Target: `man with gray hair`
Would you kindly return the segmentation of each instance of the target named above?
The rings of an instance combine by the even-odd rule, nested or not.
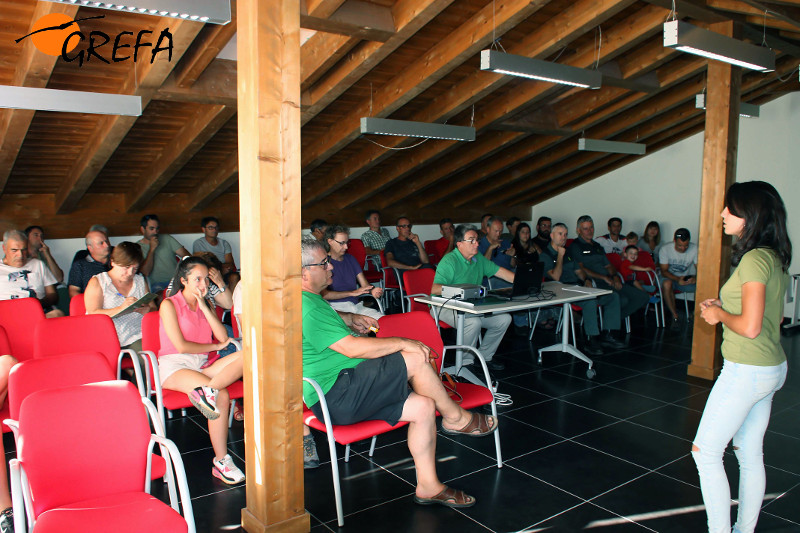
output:
[[[71,267],[68,280],[68,284],[69,294],[71,298],[84,292],[91,278],[99,273],[106,272],[111,269],[110,260],[111,247],[105,233],[98,231],[89,231],[85,237],[85,241],[88,254],[82,259],[74,261]]]
[[[55,286],[57,282],[51,272],[41,260],[28,257],[28,243],[25,233],[17,230],[7,230],[3,236],[3,246],[4,257],[0,265],[0,300],[6,300],[22,298],[38,298],[47,317],[65,316],[63,312],[57,309],[55,305],[58,301],[58,295]]]
[[[360,315],[335,311],[319,294],[330,284],[333,267],[322,245],[317,240],[307,239],[302,242],[302,268],[301,272],[303,339],[303,375],[316,381],[320,386],[326,400],[332,423],[345,425],[367,420],[383,420],[393,426],[401,421],[409,422],[408,446],[415,464],[417,482],[414,501],[423,505],[438,504],[453,508],[471,507],[476,499],[459,490],[445,486],[439,479],[436,470],[436,412],[442,413],[442,432],[477,437],[493,433],[497,428],[498,421],[495,417],[465,410],[452,400],[431,364],[431,349],[421,342],[401,337],[373,338],[365,336],[353,336],[350,328],[365,333],[370,326],[378,324],[374,319]],[[318,394],[310,384],[303,382],[304,401],[319,419],[323,420]]]

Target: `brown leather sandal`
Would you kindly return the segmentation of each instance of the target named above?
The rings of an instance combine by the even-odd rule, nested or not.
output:
[[[466,508],[475,505],[476,499],[460,490],[445,486],[441,492],[430,498],[421,498],[415,495],[414,502],[421,505],[432,505],[437,504],[452,508]]]
[[[442,425],[442,429],[443,433],[451,435],[463,435],[471,437],[480,437],[488,435],[494,432],[498,426],[498,421],[493,416],[473,412],[471,420],[462,428],[457,430],[449,429]],[[493,420],[494,424],[490,427],[489,420]]]

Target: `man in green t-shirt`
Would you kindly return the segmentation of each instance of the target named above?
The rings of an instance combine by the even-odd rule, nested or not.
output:
[[[351,335],[350,327],[366,333],[368,326],[377,324],[374,319],[361,315],[336,312],[319,294],[331,281],[333,267],[321,243],[313,239],[303,240],[301,281],[303,304],[303,375],[320,383],[333,424],[350,424],[366,420],[383,420],[393,425],[401,421],[409,422],[408,443],[417,472],[416,502],[420,504],[439,504],[451,507],[470,507],[476,500],[462,491],[447,487],[440,481],[436,472],[436,410],[443,416],[442,429],[444,433],[477,436],[488,435],[497,429],[497,420],[491,416],[466,411],[452,400],[430,364],[430,349],[419,341],[399,337],[379,338]],[[311,386],[304,382],[304,401],[319,419],[323,419],[318,397]]]
[[[177,266],[176,256],[183,257],[191,255],[175,238],[167,234],[160,234],[160,222],[158,216],[154,214],[148,214],[141,219],[140,230],[144,238],[139,241],[145,260],[139,268],[139,272],[148,277],[151,292],[158,293],[166,289],[173,277]]]

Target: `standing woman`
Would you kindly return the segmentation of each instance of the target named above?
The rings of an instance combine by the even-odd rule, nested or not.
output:
[[[721,458],[731,438],[740,469],[738,517],[733,532],[742,533],[754,531],[765,492],[766,481],[763,460],[763,439],[769,420],[773,396],[784,384],[787,370],[786,356],[780,344],[780,326],[783,316],[783,299],[788,281],[787,272],[793,252],[786,228],[786,213],[783,201],[775,189],[766,182],[752,181],[733,184],[728,190],[722,216],[724,233],[738,238],[732,249],[732,265],[736,268],[720,291],[720,299],[709,299],[700,303],[701,317],[710,324],[723,323],[722,354],[724,358],[723,368],[708,398],[692,448],[692,453],[697,464],[710,532],[730,532],[730,489]]]

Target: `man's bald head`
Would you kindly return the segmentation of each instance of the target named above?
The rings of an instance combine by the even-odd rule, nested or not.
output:
[[[85,238],[87,249],[94,260],[102,263],[106,263],[110,254],[110,246],[107,235],[99,231],[90,231]]]

